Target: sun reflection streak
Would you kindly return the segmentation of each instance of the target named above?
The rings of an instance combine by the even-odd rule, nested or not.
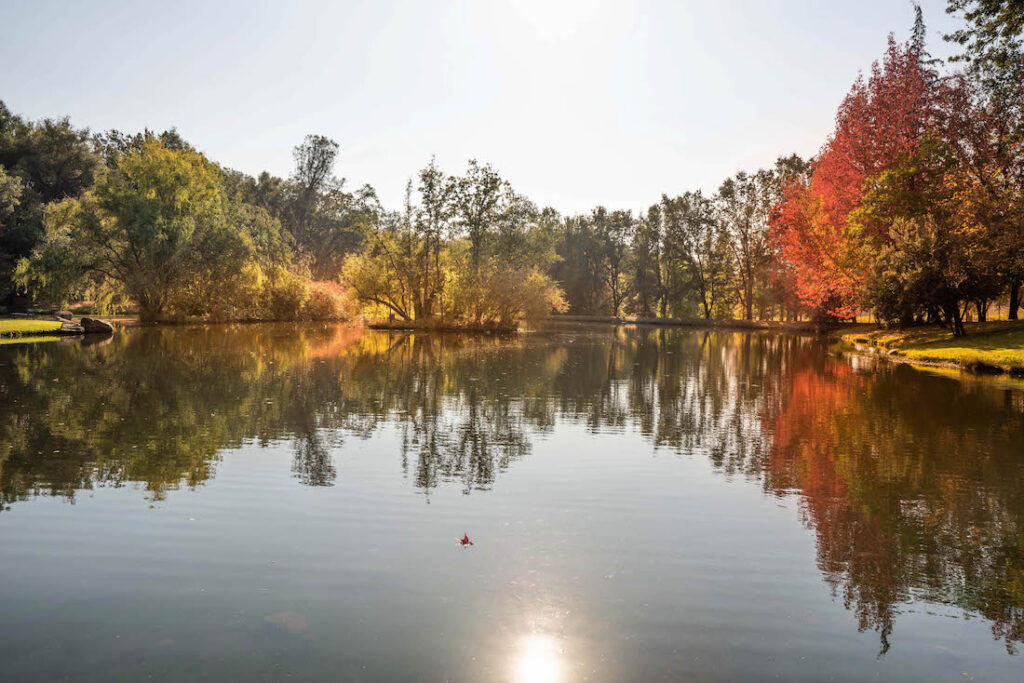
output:
[[[514,680],[518,683],[557,683],[563,680],[562,663],[559,656],[560,652],[554,639],[549,636],[536,634],[522,638],[515,664],[516,668]]]

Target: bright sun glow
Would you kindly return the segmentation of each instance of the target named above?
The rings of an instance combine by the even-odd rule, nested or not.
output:
[[[531,27],[542,39],[557,40],[569,38],[592,23],[602,15],[602,10],[615,10],[614,4],[610,7],[603,7],[593,0],[553,2],[546,0],[513,0],[511,4],[514,12],[527,21]]]
[[[563,680],[561,663],[559,659],[559,651],[554,640],[548,636],[538,635],[532,635],[523,639],[516,662],[515,680],[519,683],[556,683]]]

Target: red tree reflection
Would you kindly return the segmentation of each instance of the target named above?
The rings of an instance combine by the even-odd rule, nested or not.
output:
[[[778,400],[769,404],[763,428],[772,434],[763,464],[766,486],[777,494],[799,493],[803,522],[816,533],[818,564],[832,588],[856,614],[861,629],[874,628],[880,632],[884,654],[898,607],[916,599],[953,605],[991,620],[994,634],[1005,641],[1011,652],[1024,637],[1024,494],[1024,466],[1019,452],[1024,435],[1024,418],[1010,394],[967,388],[940,378],[928,378],[925,392],[919,379],[910,388],[903,381],[910,368],[883,368],[877,373],[857,373],[849,363],[835,362],[822,367],[801,367],[777,384]]]

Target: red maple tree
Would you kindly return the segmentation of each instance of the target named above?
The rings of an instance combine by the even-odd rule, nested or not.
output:
[[[771,222],[771,236],[779,252],[794,274],[796,291],[803,305],[818,313],[846,318],[855,315],[860,306],[866,270],[858,255],[863,234],[851,229],[850,216],[860,206],[865,180],[889,168],[915,150],[925,133],[935,125],[939,109],[937,105],[938,77],[930,67],[923,45],[923,28],[915,27],[913,39],[901,45],[891,35],[885,57],[873,65],[869,78],[858,77],[838,110],[835,129],[816,159],[810,180],[791,183],[784,193],[784,199],[774,210]]]

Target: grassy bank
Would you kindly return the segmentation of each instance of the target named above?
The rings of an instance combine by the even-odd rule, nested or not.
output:
[[[45,320],[26,318],[11,318],[9,319],[0,319],[0,336],[14,336],[35,335],[55,332],[60,329],[62,322],[54,320]]]
[[[1008,372],[1015,374],[1024,374],[1024,321],[999,321],[994,322],[966,324],[966,337],[954,338],[947,329],[933,326],[895,330],[880,329],[843,335],[843,341],[851,345],[867,346],[894,352],[897,358],[914,362],[948,364],[975,371]]]

